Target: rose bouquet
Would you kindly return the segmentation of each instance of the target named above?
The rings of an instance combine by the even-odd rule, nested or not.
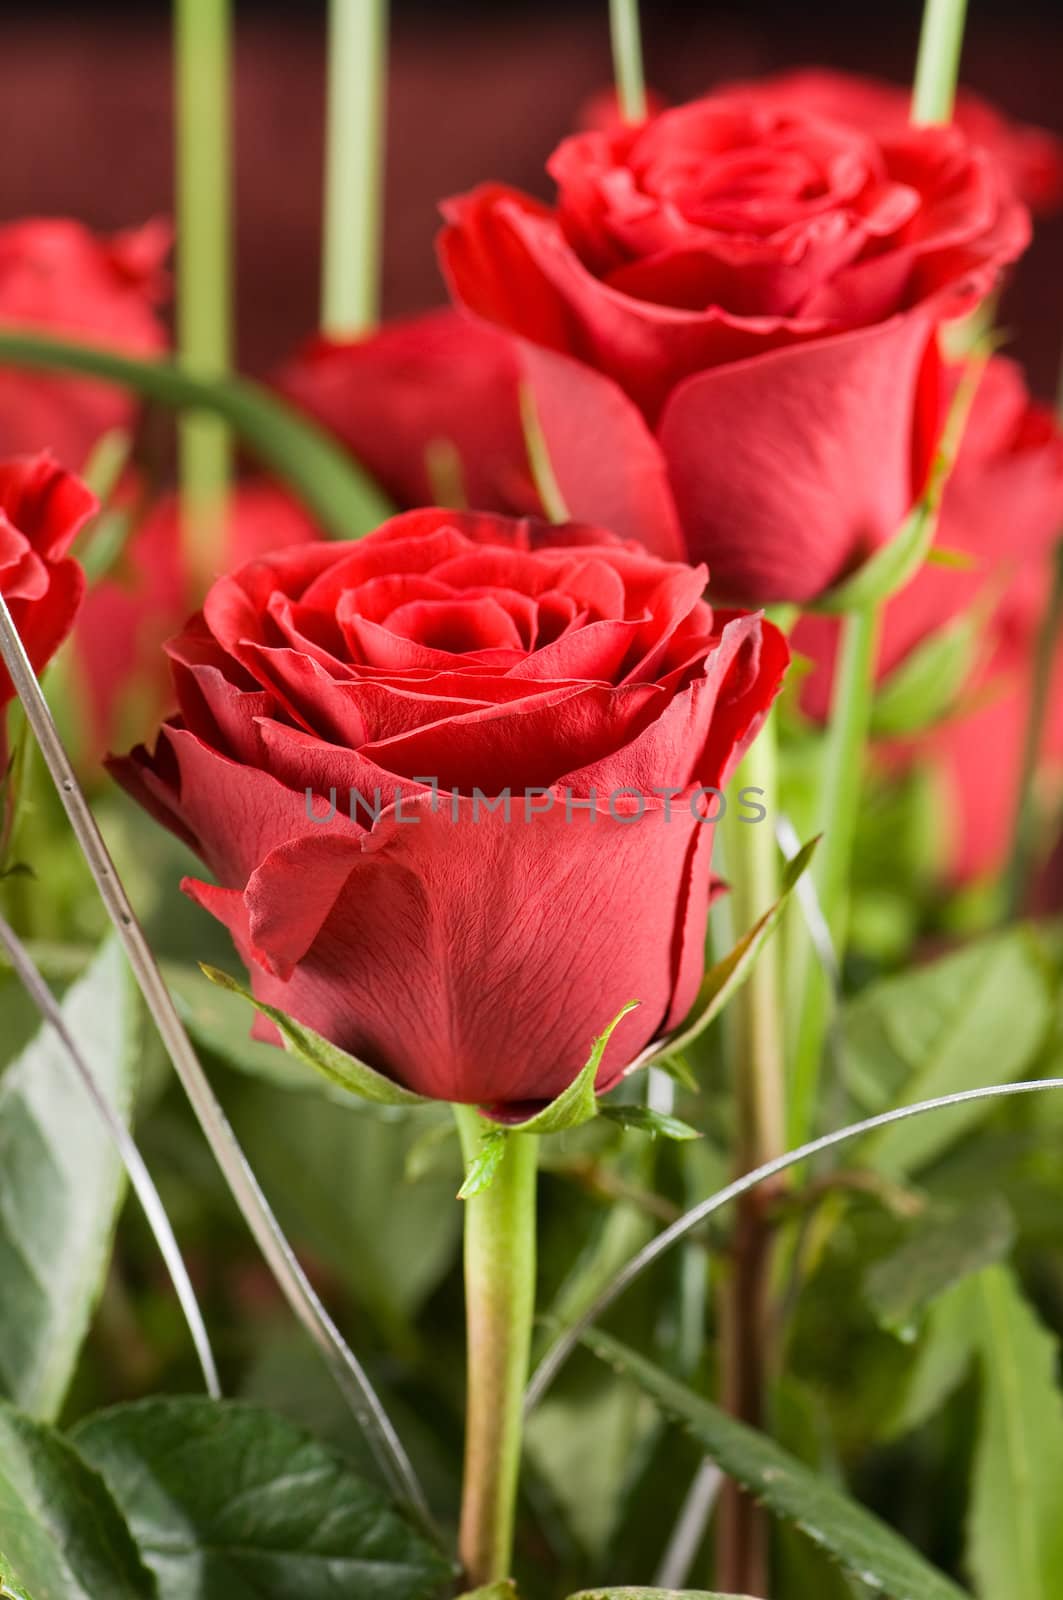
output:
[[[645,88],[634,0],[608,7],[617,85],[570,109],[571,131],[544,162],[549,200],[497,181],[488,158],[466,192],[440,198],[439,264],[451,305],[379,324],[384,0],[331,0],[320,324],[259,380],[235,374],[231,352],[231,20],[226,0],[177,0],[174,9],[176,216],[101,239],[74,220],[0,226],[0,1516],[0,1600],[846,1600],[1052,1600],[1063,1584],[1063,1176],[1058,1157],[1063,942],[1057,913],[1063,754],[1063,430],[1004,345],[1012,268],[1063,191],[1063,146],[957,85],[964,4],[928,0],[913,91],[816,68],[721,84],[682,104]],[[166,326],[170,237],[176,242],[174,351]]]

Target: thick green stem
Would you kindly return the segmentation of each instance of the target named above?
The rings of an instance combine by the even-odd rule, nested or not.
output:
[[[871,717],[879,628],[879,609],[872,606],[847,614],[842,621],[840,646],[835,667],[833,695],[819,790],[817,829],[823,836],[812,871],[822,911],[837,951],[844,941],[849,882],[864,771],[865,752]],[[795,952],[797,991],[801,998],[794,1059],[791,1068],[787,1143],[800,1143],[809,1137],[815,1114],[823,1048],[830,1003],[827,974],[813,955],[809,940],[803,939]]]
[[[537,1138],[516,1132],[508,1137],[499,1169],[489,1187],[465,1201],[465,1271],[467,1322],[467,1397],[464,1477],[459,1552],[470,1587],[489,1584],[510,1577],[521,1447],[523,1394],[528,1374],[535,1296],[536,1252]],[[477,1155],[485,1125],[475,1107],[454,1107],[466,1163]]]
[[[738,1207],[730,1273],[723,1289],[720,1315],[722,1400],[731,1413],[754,1427],[762,1424],[772,1352],[770,1192],[762,1190],[749,1195]],[[762,949],[747,984],[736,996],[733,1009],[734,1079],[738,1118],[738,1166],[742,1173],[780,1155],[785,1148],[785,1065],[778,946],[770,939]],[[778,803],[776,731],[771,717],[741,765],[734,786],[736,792],[748,787],[757,789],[769,816],[757,823],[734,822],[726,839],[732,917],[740,933],[752,926],[779,897],[779,860],[772,819]],[[732,1482],[726,1483],[721,1499],[717,1547],[717,1583],[727,1592],[762,1593],[768,1576],[766,1524],[755,1503]]]
[[[610,18],[613,59],[619,105],[624,121],[637,124],[645,119],[647,111],[640,32],[638,0],[610,0]]]
[[[223,377],[231,367],[231,11],[230,0],[175,0],[174,22],[176,136],[177,288],[177,338],[180,361],[187,371],[206,378]],[[182,536],[190,573],[202,582],[224,565],[220,552],[224,534],[225,503],[231,468],[231,442],[227,424],[215,417],[199,415],[182,418],[179,431]]]
[[[958,76],[966,13],[966,0],[925,0],[913,92],[911,116],[915,124],[947,123],[951,120]]]
[[[324,333],[338,338],[354,336],[372,327],[378,321],[381,262],[382,180],[388,6],[387,0],[329,0],[326,156],[322,257],[321,326]]]

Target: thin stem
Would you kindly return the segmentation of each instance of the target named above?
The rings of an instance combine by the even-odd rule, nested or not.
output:
[[[165,1263],[192,1338],[209,1396],[221,1399],[221,1387],[205,1323],[176,1238],[160,1196],[144,1160],[123,1121],[71,1033],[60,1008],[28,952],[4,918],[0,916],[0,943],[8,954],[11,965],[39,1012],[56,1034],[115,1145]]]
[[[384,1473],[395,1492],[406,1499],[427,1528],[432,1524],[420,1484],[392,1425],[366,1375],[313,1290],[278,1223],[205,1076],[77,778],[3,595],[0,593],[0,651],[73,830],[188,1099],[237,1204],[289,1305],[321,1351],[342,1394],[362,1427]]]
[[[847,894],[863,778],[865,749],[870,726],[880,621],[878,607],[869,607],[847,614],[841,622],[841,638],[834,676],[833,695],[819,792],[817,830],[824,834],[812,871],[820,908],[837,952],[843,949]],[[830,997],[828,979],[820,964],[813,960],[809,941],[803,940],[795,954],[797,991],[801,996],[795,1056],[792,1067],[787,1136],[793,1142],[808,1136],[814,1119]]]
[[[522,1399],[528,1373],[535,1298],[536,1250],[537,1138],[519,1133],[508,1136],[501,1164],[489,1188],[465,1201],[465,1273],[467,1320],[467,1406],[460,1553],[467,1579],[472,1587],[498,1582],[510,1577],[522,1435]],[[479,1151],[483,1123],[475,1107],[454,1107],[466,1163]]]
[[[33,334],[0,330],[0,356],[6,366],[36,370],[84,373],[121,386],[158,403],[175,408],[201,410],[223,417],[262,464],[283,478],[320,524],[324,533],[338,539],[358,538],[394,513],[394,508],[359,466],[321,427],[255,382],[242,378],[213,379],[190,373],[171,361],[127,358],[105,348]]]
[[[647,110],[640,31],[638,0],[610,0],[610,18],[612,50],[619,105],[624,120],[629,123],[638,123],[645,120]]]
[[[388,0],[329,0],[326,149],[322,254],[321,331],[338,339],[364,332],[378,321],[381,266],[382,193]]]
[[[174,27],[177,253],[177,338],[180,360],[187,370],[205,377],[223,377],[231,368],[231,0],[175,0]],[[226,424],[215,416],[182,417],[179,432],[182,536],[190,572],[202,581],[218,570],[224,533],[225,503],[231,469],[231,442]]]
[[[599,1319],[648,1268],[717,1212],[764,1183],[768,1183],[792,1167],[854,1139],[911,1118],[980,1101],[1063,1089],[1063,1076],[965,1090],[900,1107],[861,1120],[796,1147],[739,1178],[684,1213],[625,1264],[587,1310],[560,1334],[537,1368],[525,1396],[525,1414],[531,1411],[542,1399],[588,1327]]]
[[[770,1365],[772,1229],[768,1215],[770,1196],[760,1191],[744,1198],[737,1215],[730,1271],[723,1284],[720,1323],[723,1403],[732,1414],[755,1427],[761,1424]],[[734,1086],[738,1112],[738,1155],[740,1171],[772,1159],[785,1148],[785,1065],[777,943],[770,939],[762,950],[745,987],[736,996],[734,1008]],[[726,1592],[762,1592],[767,1579],[766,1525],[755,1503],[730,1479],[723,1486],[718,1526],[717,1583]],[[772,825],[736,823],[727,839],[733,915],[738,928],[752,927],[779,896],[779,857]],[[770,718],[744,759],[734,784],[758,790],[769,810],[777,805],[777,750],[774,718]]]
[[[1038,821],[1035,786],[1036,775],[1047,717],[1057,650],[1063,629],[1063,543],[1054,552],[1053,580],[1048,602],[1038,635],[1033,669],[1029,709],[1025,732],[1018,795],[1018,807],[1011,854],[1005,876],[1007,916],[1014,917],[1021,913],[1036,850]]]
[[[945,124],[951,120],[958,76],[966,13],[966,0],[925,0],[912,99],[911,120],[917,124]]]

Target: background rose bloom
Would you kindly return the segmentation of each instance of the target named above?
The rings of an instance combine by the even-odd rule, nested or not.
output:
[[[96,760],[125,737],[126,726],[135,714],[139,727],[162,718],[174,705],[163,643],[180,627],[199,599],[182,553],[178,499],[169,493],[154,505],[130,536],[115,567],[88,589],[77,623],[74,640],[78,690],[87,714],[81,758]],[[249,480],[231,490],[224,528],[225,539],[215,564],[219,574],[269,552],[315,538],[317,530],[304,509],[286,492],[266,480]],[[130,484],[127,497],[135,502],[136,488]]]
[[[909,124],[912,88],[869,77],[819,68],[804,68],[727,86],[730,91],[766,97],[774,107],[786,106],[862,127],[878,136],[894,134]],[[1018,196],[1039,214],[1055,211],[1063,195],[1063,143],[1047,130],[1009,119],[982,97],[961,86],[957,94],[953,120],[973,142],[986,148],[1007,172]]]
[[[454,293],[468,308],[514,332],[569,513],[599,520],[667,555],[686,548],[708,561],[716,590],[748,600],[806,600],[818,595],[895,533],[921,487],[939,426],[935,334],[939,321],[971,308],[1028,241],[1029,218],[994,159],[955,128],[902,129],[876,138],[863,129],[741,95],[717,94],[663,114],[636,129],[584,133],[562,143],[548,164],[559,190],[554,209],[495,184],[448,203],[440,254]]]
[[[187,890],[228,927],[252,972],[256,992],[398,1080],[435,1098],[513,1106],[554,1097],[585,1061],[593,1038],[631,997],[643,1004],[617,1027],[598,1080],[606,1088],[650,1040],[684,1016],[702,974],[712,829],[690,805],[698,785],[721,786],[763,719],[788,661],[784,640],[757,616],[715,617],[701,599],[705,571],[663,562],[601,531],[431,510],[400,516],[354,546],[312,544],[256,562],[213,586],[203,612],[170,647],[182,716],[164,728],[154,757],[142,749],[115,767],[122,782],[205,858],[219,885],[191,881]],[[373,824],[365,807],[345,815],[352,787],[371,806],[379,788],[384,810]],[[317,824],[308,815],[306,789],[327,818],[330,789],[339,795],[336,815]],[[477,802],[475,788],[492,798],[514,793],[510,815]]]
[[[379,332],[359,340],[336,341],[318,337],[305,344],[279,375],[278,385],[287,397],[336,435],[400,506],[450,505],[525,514],[540,510],[527,461],[519,401],[519,367],[510,340],[489,326],[446,308],[386,324]]]
[[[168,291],[162,264],[170,248],[170,226],[158,221],[102,240],[75,221],[51,219],[22,221],[0,228],[0,327],[37,330],[56,336],[74,336],[132,355],[149,356],[164,350],[168,338],[156,310]],[[0,367],[0,452],[11,454],[47,448],[72,470],[83,467],[95,443],[108,430],[130,427],[138,409],[135,398],[117,386],[79,378],[43,376]]]
[[[70,631],[83,592],[84,578],[78,563],[66,554],[78,531],[97,508],[95,498],[81,481],[64,471],[48,454],[0,462],[0,587],[34,668],[42,669]],[[4,666],[0,665],[0,716],[14,695],[14,688]]]
[[[957,461],[944,493],[936,546],[968,558],[963,567],[924,565],[912,581],[885,605],[878,668],[880,680],[903,665],[913,650],[981,604],[987,613],[976,634],[976,653],[958,712],[919,740],[891,750],[890,761],[932,760],[943,777],[953,826],[947,852],[948,870],[960,879],[997,869],[1005,860],[1016,812],[1035,641],[1051,583],[1051,552],[1063,528],[1063,437],[1050,409],[1031,401],[1019,367],[1001,356],[990,361],[981,379]],[[827,716],[838,629],[830,618],[807,616],[794,632],[794,646],[816,666],[802,686],[802,707],[816,719]],[[1057,694],[1048,731],[1048,757],[1063,758],[1063,702]]]

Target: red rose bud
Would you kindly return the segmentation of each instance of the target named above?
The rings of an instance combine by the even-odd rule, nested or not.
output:
[[[311,544],[254,562],[213,586],[200,616],[170,646],[181,716],[164,728],[153,756],[141,749],[114,767],[119,780],[205,859],[218,883],[188,882],[188,892],[228,927],[253,975],[254,992],[408,1087],[439,1099],[513,1107],[554,1098],[586,1061],[592,1040],[632,997],[643,1003],[619,1023],[603,1059],[598,1085],[608,1088],[647,1043],[684,1017],[701,977],[714,815],[726,780],[765,717],[789,658],[782,635],[756,615],[715,616],[702,599],[705,571],[663,561],[594,527],[545,525],[433,509],[399,516],[356,545]]]
[[[118,742],[132,711],[142,728],[145,719],[158,720],[173,706],[172,688],[162,647],[200,600],[183,558],[178,500],[172,493],[159,501],[130,536],[113,570],[90,586],[73,636],[80,686],[87,714],[81,758],[97,760]],[[215,569],[219,574],[261,555],[317,537],[314,525],[302,507],[284,491],[265,480],[252,480],[234,487],[229,496],[224,524],[224,548],[219,550]]]
[[[1006,858],[1016,814],[1034,646],[1051,583],[1051,551],[1063,528],[1063,436],[1050,410],[1031,401],[1018,365],[999,356],[989,363],[980,381],[956,464],[945,488],[935,543],[939,550],[961,559],[961,565],[924,565],[911,582],[885,605],[878,677],[886,681],[941,630],[983,605],[969,678],[948,718],[918,739],[889,747],[891,764],[933,763],[942,776],[951,827],[945,864],[950,877],[963,880],[999,869]],[[827,716],[838,629],[827,617],[805,617],[794,631],[795,648],[817,667],[802,683],[802,707],[817,720]],[[1053,699],[1044,754],[1052,761],[1063,761],[1063,694]]]
[[[809,67],[727,86],[728,90],[764,99],[776,108],[785,107],[862,127],[877,137],[895,135],[910,122],[912,88],[873,78]],[[970,140],[988,151],[1008,175],[1017,195],[1037,214],[1051,214],[1063,198],[1063,143],[1049,131],[1006,118],[995,106],[967,88],[959,88],[952,119]]]
[[[902,128],[883,136],[744,95],[718,94],[667,112],[638,128],[581,134],[562,143],[548,164],[559,190],[552,209],[502,186],[486,186],[448,204],[440,254],[454,295],[465,307],[514,333],[555,473],[570,515],[604,523],[664,555],[708,560],[717,591],[748,601],[808,600],[824,592],[896,533],[922,487],[941,423],[934,335],[941,320],[970,311],[1029,240],[1029,218],[995,160],[956,128]]]
[[[301,349],[278,377],[278,386],[289,400],[309,413],[340,440],[400,506],[410,507],[440,504],[526,514],[540,511],[527,460],[519,402],[519,366],[509,339],[487,325],[447,308],[393,322],[364,339],[341,342],[316,337]]]
[[[77,562],[66,555],[75,535],[98,507],[94,496],[79,479],[65,472],[49,455],[0,461],[0,589],[35,670],[43,669],[70,631],[83,593],[84,576]],[[14,696],[14,688],[6,669],[0,663],[0,716]]]
[[[135,356],[151,356],[164,350],[168,339],[156,310],[168,290],[162,265],[170,246],[170,227],[161,221],[102,240],[78,223],[65,220],[26,220],[0,228],[0,328],[39,331],[55,337],[73,337]],[[131,427],[138,403],[118,386],[79,377],[41,375],[0,367],[0,453],[11,454],[49,448],[65,466],[81,469],[98,439],[109,430]]]

